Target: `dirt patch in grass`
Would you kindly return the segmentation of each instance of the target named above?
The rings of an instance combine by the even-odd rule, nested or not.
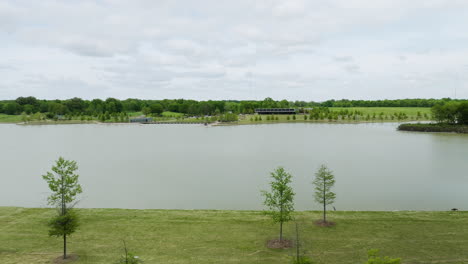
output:
[[[276,239],[272,239],[274,240],[269,240],[267,243],[267,247],[273,249],[283,249],[292,248],[293,246],[293,241],[284,239],[282,240]]]
[[[331,227],[336,225],[336,223],[331,221],[328,221],[318,220],[314,222],[315,225],[323,227]]]
[[[63,259],[63,255],[58,257],[54,259],[53,263],[56,264],[61,264],[74,262],[78,260],[79,258],[79,256],[75,254],[69,254],[66,259]]]

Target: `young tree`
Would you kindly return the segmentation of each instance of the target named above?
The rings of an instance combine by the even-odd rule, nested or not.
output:
[[[295,255],[293,258],[293,264],[312,264],[314,263],[309,257],[304,254],[306,252],[301,252],[301,247],[302,245],[299,234],[300,234],[299,231],[298,223],[296,221],[295,225],[296,237],[295,245],[296,249]]]
[[[316,176],[313,182],[315,189],[315,195],[314,195],[316,202],[323,204],[323,222],[326,223],[326,206],[332,204],[333,204],[334,200],[337,196],[331,190],[335,182],[334,176],[331,170],[328,169],[325,165],[321,165],[320,169],[315,173]]]
[[[271,219],[276,223],[280,223],[280,242],[283,238],[283,223],[292,220],[292,212],[294,211],[294,207],[293,198],[295,194],[290,186],[292,175],[286,172],[283,167],[278,167],[275,171],[271,173],[272,180],[270,183],[271,188],[271,192],[262,191],[262,195],[265,196],[264,204],[269,207],[270,211],[266,212],[273,218]]]
[[[124,247],[124,251],[125,255],[121,256],[121,257],[118,263],[121,264],[136,264],[144,262],[137,256],[131,252],[128,251],[125,241],[123,241]]]
[[[66,241],[67,235],[74,233],[78,225],[76,214],[71,210],[76,202],[76,196],[82,192],[81,186],[78,182],[79,175],[75,174],[75,172],[78,168],[76,162],[67,160],[61,157],[60,156],[55,165],[52,168],[52,172],[47,172],[47,174],[42,176],[45,181],[47,182],[50,189],[53,193],[48,197],[48,204],[57,207],[58,211],[58,215],[49,222],[49,228],[50,226],[49,235],[52,236],[63,236],[63,258],[66,259]]]

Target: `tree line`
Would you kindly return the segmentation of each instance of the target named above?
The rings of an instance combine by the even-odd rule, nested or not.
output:
[[[175,99],[153,100],[129,99],[121,100],[114,98],[85,100],[77,97],[64,100],[44,100],[30,96],[26,97],[19,97],[14,100],[6,100],[0,101],[0,113],[12,115],[18,115],[24,113],[28,115],[38,113],[48,114],[49,119],[57,115],[80,115],[97,116],[106,114],[109,115],[132,112],[142,112],[145,114],[153,114],[158,115],[165,111],[180,113],[187,115],[197,116],[206,115],[217,115],[225,113],[246,114],[253,114],[256,108],[295,108],[299,109],[303,108],[322,107],[432,107],[438,104],[443,104],[449,102],[466,102],[466,100],[454,100],[449,98],[437,99],[409,99],[387,100],[328,100],[323,102],[275,100],[271,98],[266,98],[263,100],[214,100],[200,101],[185,99]]]
[[[452,101],[448,102],[437,104],[431,109],[435,120],[440,123],[457,124],[464,125],[468,125],[468,102],[466,101],[462,102],[458,101]]]

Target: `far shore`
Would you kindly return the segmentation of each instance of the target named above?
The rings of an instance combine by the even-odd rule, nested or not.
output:
[[[226,126],[249,125],[276,124],[299,124],[297,123],[306,124],[367,124],[390,123],[394,123],[396,124],[404,122],[425,122],[423,123],[431,122],[431,120],[361,120],[299,120],[259,121],[250,121],[240,120],[242,121],[224,122],[206,122],[207,125],[214,126]],[[77,124],[75,125],[84,124],[101,124],[105,125],[110,124],[146,124],[144,123],[118,122],[101,122],[94,120],[90,121],[72,120],[64,120],[60,121],[48,120],[41,121],[15,122],[0,122],[0,124],[13,124],[25,126],[30,125],[64,125]],[[184,125],[184,123],[189,124],[200,124],[204,121],[196,120],[192,120],[188,119],[186,120],[174,120],[162,121],[158,124],[164,125],[165,124],[179,124]]]

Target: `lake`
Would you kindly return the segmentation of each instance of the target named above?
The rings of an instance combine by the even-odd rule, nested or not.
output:
[[[375,124],[284,124],[206,127],[201,125],[141,125],[137,124],[105,125],[59,125],[25,126],[6,124],[0,125],[1,145],[0,157],[1,163],[0,206],[45,207],[49,189],[41,176],[48,171],[59,156],[77,161],[83,190],[78,207],[91,208],[151,208],[174,209],[229,209],[256,210],[264,208],[260,190],[269,188],[270,174],[277,166],[282,166],[293,175],[293,187],[296,193],[295,202],[297,210],[321,210],[321,205],[314,203],[312,182],[315,172],[321,164],[325,164],[334,172],[336,179],[334,190],[337,195],[335,206],[337,210],[447,210],[454,208],[467,209],[468,193],[468,135],[398,132],[395,123]]]

